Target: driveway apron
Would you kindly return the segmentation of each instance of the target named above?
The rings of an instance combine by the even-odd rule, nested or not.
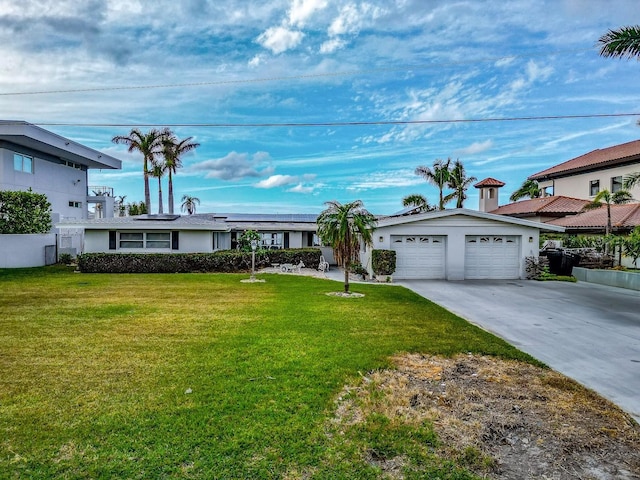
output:
[[[422,296],[502,338],[556,370],[574,379],[612,401],[640,421],[640,292],[631,290],[585,283],[523,281],[519,280],[485,280],[452,282],[436,280],[408,280],[397,282]]]

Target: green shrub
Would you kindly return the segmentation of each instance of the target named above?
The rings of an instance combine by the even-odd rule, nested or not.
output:
[[[158,254],[132,253],[90,253],[79,255],[77,259],[79,270],[84,273],[173,273],[212,272],[227,273],[251,271],[252,257],[251,253],[227,250],[210,253]],[[293,249],[256,252],[255,259],[256,268],[268,267],[275,263],[289,263],[298,264],[301,260],[307,268],[317,268],[321,253],[319,249],[306,248],[308,249]]]
[[[51,229],[52,225],[51,212],[51,205],[45,195],[32,192],[30,188],[28,191],[0,191],[0,234],[41,234],[48,233]]]
[[[396,269],[396,254],[395,250],[374,249],[372,252],[372,267],[373,271],[376,276],[392,275]]]
[[[67,253],[60,253],[58,257],[58,263],[61,264],[69,264],[73,261],[73,257],[71,254]]]

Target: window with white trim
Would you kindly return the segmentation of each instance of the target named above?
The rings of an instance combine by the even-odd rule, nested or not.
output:
[[[623,177],[621,176],[611,177],[611,193],[615,193],[623,189]]]
[[[14,170],[26,173],[33,173],[33,157],[16,153],[15,152],[13,156],[14,164]]]
[[[120,232],[119,237],[119,248],[124,249],[171,249],[171,232]]]
[[[590,196],[595,196],[599,193],[600,189],[600,184],[599,180],[591,180],[589,185],[590,191]]]
[[[74,201],[69,201],[68,203],[69,207],[76,208],[81,208],[82,206],[82,202]]]

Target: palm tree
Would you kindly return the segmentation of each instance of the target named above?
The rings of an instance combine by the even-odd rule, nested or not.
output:
[[[182,199],[182,203],[181,207],[182,211],[186,211],[190,216],[196,212],[196,205],[201,203],[199,198],[187,195],[183,195]]]
[[[167,170],[165,163],[157,160],[152,163],[152,167],[150,173],[151,176],[158,179],[158,193],[159,197],[158,210],[158,214],[163,214],[163,204],[161,180]]]
[[[333,248],[334,256],[338,264],[343,267],[345,272],[344,289],[345,293],[349,293],[349,274],[351,263],[358,260],[361,242],[367,245],[372,245],[373,232],[376,226],[376,218],[364,208],[362,201],[357,200],[343,205],[336,201],[325,202],[327,208],[317,217],[318,235],[322,241]]]
[[[622,27],[617,30],[610,30],[604,35],[599,38],[598,42],[601,46],[599,54],[604,57],[628,58],[629,59],[636,57],[640,58],[640,26]]]
[[[125,216],[126,210],[125,202],[126,196],[127,195],[119,195],[118,198],[117,202],[119,215],[121,217]]]
[[[510,197],[510,201],[515,202],[523,198],[527,197],[531,199],[538,198],[542,196],[542,191],[539,187],[537,181],[528,179],[523,182],[523,183],[518,190],[514,191]]]
[[[162,141],[163,149],[164,162],[166,166],[168,174],[168,202],[169,214],[174,214],[174,201],[172,177],[177,171],[177,169],[182,167],[181,156],[186,153],[197,148],[200,144],[191,141],[193,137],[188,137],[182,140],[178,140],[170,130],[166,130]]]
[[[451,171],[450,170],[450,166],[451,160],[449,159],[445,162],[440,159],[436,159],[432,168],[424,166],[418,166],[415,170],[415,174],[421,176],[429,183],[435,186],[439,189],[439,210],[444,210],[446,204],[451,198],[447,199],[444,195],[443,190],[448,183]]]
[[[609,235],[612,229],[611,218],[611,204],[624,204],[629,203],[634,199],[627,190],[620,190],[612,194],[609,190],[605,189],[599,192],[591,202],[583,207],[583,209],[588,210],[599,208],[604,204],[607,206],[607,225],[604,234]]]
[[[411,194],[404,197],[402,201],[404,207],[416,207],[418,213],[426,212],[435,210],[435,207],[431,206],[428,201],[426,197],[420,194]]]
[[[149,185],[149,166],[161,152],[162,145],[161,141],[163,133],[156,129],[152,129],[145,134],[135,127],[130,132],[128,136],[116,136],[112,138],[112,142],[119,144],[127,144],[129,152],[137,151],[143,154],[144,193],[145,195],[145,205],[148,212],[151,212],[151,205]]]
[[[636,185],[640,185],[640,172],[636,172],[626,175],[625,174],[623,185],[624,189],[629,190],[630,190]]]
[[[466,191],[472,183],[476,181],[477,177],[467,177],[465,169],[462,163],[458,160],[456,160],[450,172],[448,183],[448,187],[455,190],[445,198],[456,198],[456,208],[463,208],[464,201],[467,199]]]

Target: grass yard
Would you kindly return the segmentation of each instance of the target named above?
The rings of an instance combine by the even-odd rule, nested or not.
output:
[[[380,478],[381,471],[364,460],[363,453],[371,443],[393,444],[396,451],[415,460],[416,470],[405,478],[475,478],[461,466],[432,454],[431,446],[439,442],[428,423],[415,429],[397,428],[390,419],[378,418],[365,430],[360,427],[339,434],[351,441],[339,441],[331,426],[336,397],[345,385],[374,370],[390,366],[390,356],[401,351],[451,355],[472,352],[533,361],[529,356],[402,287],[378,285],[352,285],[352,290],[366,294],[365,298],[349,299],[324,295],[341,289],[340,283],[290,275],[265,275],[266,283],[239,283],[246,275],[203,274],[147,275],[79,275],[59,266],[41,269],[0,270],[0,478]]]

